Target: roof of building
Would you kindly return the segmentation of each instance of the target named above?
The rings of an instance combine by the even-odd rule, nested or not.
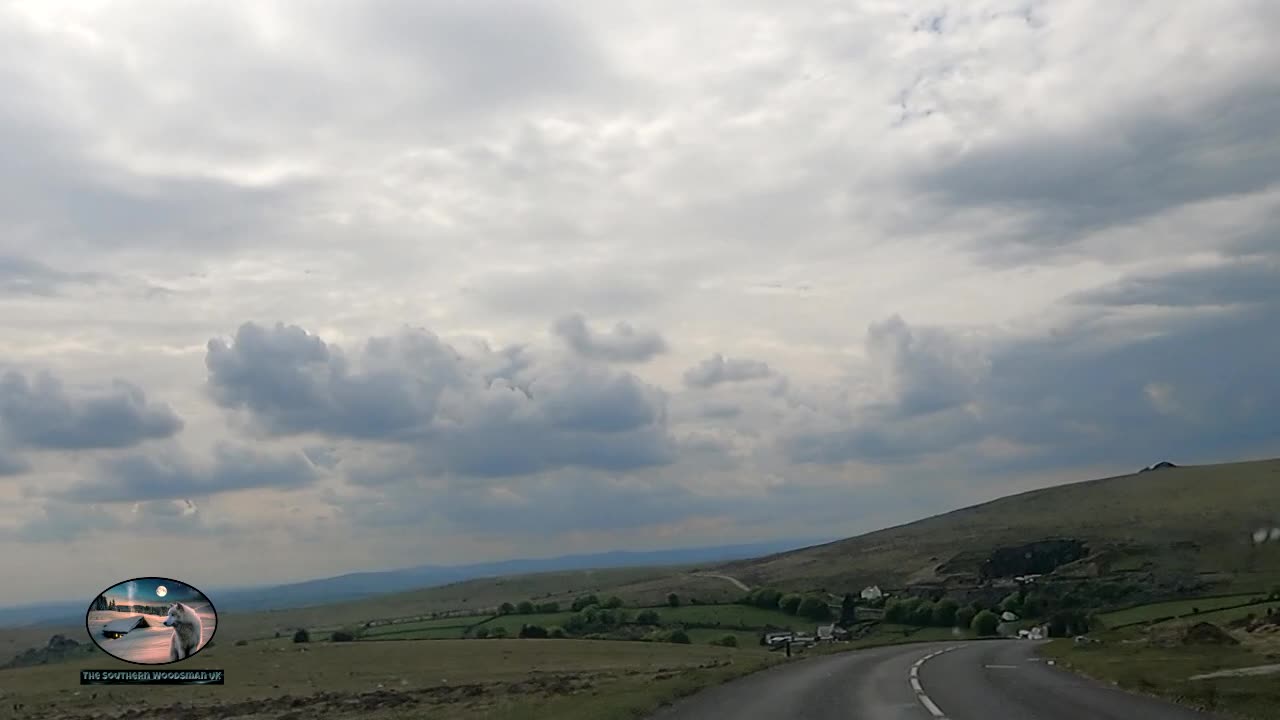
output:
[[[143,616],[139,615],[130,617],[117,619],[109,622],[103,627],[103,632],[123,634],[140,627],[147,627],[151,626]]]

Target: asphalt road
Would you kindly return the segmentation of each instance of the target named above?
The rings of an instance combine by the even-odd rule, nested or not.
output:
[[[983,641],[893,646],[817,657],[793,662],[694,695],[668,707],[653,716],[653,720],[771,720],[783,718],[801,720],[1019,720],[1204,720],[1211,716],[1093,682],[1047,664],[1035,656],[1035,643],[1028,641]]]

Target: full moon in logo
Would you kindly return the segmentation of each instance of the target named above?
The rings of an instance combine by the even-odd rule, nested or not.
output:
[[[167,588],[163,585],[161,585],[156,588],[156,595],[159,597],[163,597],[167,595]]]

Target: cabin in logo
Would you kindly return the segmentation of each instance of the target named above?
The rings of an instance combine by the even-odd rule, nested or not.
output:
[[[121,637],[134,629],[150,627],[150,623],[141,615],[127,618],[116,619],[106,624],[101,632],[105,637],[113,639]]]

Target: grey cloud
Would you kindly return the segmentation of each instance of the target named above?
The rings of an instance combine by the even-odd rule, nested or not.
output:
[[[1174,456],[1184,461],[1212,461],[1237,455],[1280,451],[1280,440],[1271,429],[1280,426],[1280,391],[1274,381],[1274,367],[1280,359],[1280,296],[1275,301],[1201,315],[1176,315],[1161,321],[1141,321],[1104,332],[1100,322],[1087,322],[1041,337],[1007,340],[990,353],[990,370],[964,405],[930,415],[904,416],[879,408],[864,408],[856,420],[791,432],[782,442],[783,451],[796,461],[830,465],[851,461],[896,462],[938,453],[955,453],[956,462],[978,471],[1010,472],[1117,463],[1136,466]],[[983,457],[972,448],[984,438],[1013,443],[1019,450],[1006,457]],[[1172,289],[1188,281],[1177,273],[1169,278]]]
[[[1150,104],[1093,118],[1093,122],[1072,132],[1035,131],[1022,134],[1005,134],[917,177],[918,186],[953,206],[1006,208],[1030,214],[1024,231],[1017,234],[1015,242],[1047,247],[1074,242],[1089,232],[1109,226],[1126,224],[1180,205],[1263,190],[1280,181],[1280,145],[1274,141],[1274,119],[1280,112],[1280,88],[1269,74],[1259,73],[1237,78],[1236,85],[1202,99],[1192,110],[1179,115]]]
[[[269,432],[287,434],[314,431],[354,437],[393,439],[420,429],[434,414],[440,394],[448,386],[459,382],[461,370],[457,354],[429,333],[405,333],[400,339],[382,338],[371,340],[364,350],[365,370],[354,371],[341,351],[299,327],[280,324],[270,328],[247,322],[239,328],[231,344],[219,339],[209,340],[206,362],[209,374],[208,387],[215,402],[228,409],[246,409]]]
[[[1070,299],[1080,304],[1108,306],[1137,306],[1142,305],[1172,307],[1221,306],[1280,302],[1280,257],[1252,257],[1241,258],[1226,265],[1180,271],[1163,275],[1148,275],[1125,279],[1114,284],[1075,295]]]
[[[625,322],[618,322],[610,332],[601,333],[591,329],[583,315],[575,313],[560,318],[553,324],[552,331],[572,350],[581,357],[612,362],[633,363],[644,362],[666,351],[666,341],[655,331],[637,329]]]
[[[900,317],[895,315],[882,322],[872,324],[868,329],[866,339],[868,355],[881,372],[892,394],[895,409],[907,416],[931,413],[954,407],[971,399],[976,385],[986,373],[986,359],[978,352],[944,331],[931,328],[912,328]]]
[[[96,507],[52,501],[43,503],[38,511],[33,511],[24,524],[11,533],[6,533],[19,542],[38,543],[53,543],[68,542],[118,529],[123,525],[115,516]]]
[[[0,477],[13,476],[22,474],[30,470],[30,464],[24,459],[20,457],[9,448],[6,448],[0,445]]]
[[[62,271],[26,257],[0,252],[0,295],[27,295],[48,296],[55,295],[67,285],[91,283],[98,279],[97,274]]]
[[[317,433],[398,443],[416,450],[419,464],[434,471],[483,476],[522,475],[550,468],[578,466],[618,471],[670,463],[676,454],[666,428],[666,394],[629,374],[587,365],[540,365],[524,350],[491,351],[486,345],[467,357],[428,332],[407,330],[396,337],[370,339],[355,365],[337,348],[297,327],[278,325],[269,329],[251,323],[241,326],[233,343],[211,341],[206,359],[211,393],[220,406],[245,410],[258,424],[277,434]]]
[[[771,377],[773,372],[766,363],[743,358],[733,358],[727,359],[719,352],[684,373],[683,380],[688,387],[707,388],[724,383],[740,382]]]
[[[274,455],[221,444],[215,450],[211,463],[199,463],[178,455],[154,456],[135,454],[105,462],[100,469],[100,476],[53,495],[61,499],[81,503],[139,502],[200,497],[241,490],[262,488],[293,489],[308,486],[320,478],[318,471],[301,453]]]
[[[660,281],[637,277],[632,272],[617,278],[622,268],[584,267],[569,271],[557,269],[490,275],[481,278],[467,291],[486,306],[503,314],[538,317],[557,316],[579,307],[590,307],[596,312],[613,315],[622,315],[650,309],[664,299],[664,290]]]
[[[32,381],[14,370],[0,376],[0,430],[17,445],[45,449],[80,449],[129,447],[150,439],[168,438],[178,433],[183,427],[183,422],[166,404],[149,402],[141,389],[123,381],[115,381],[109,391],[73,395],[51,374],[41,373]]]

